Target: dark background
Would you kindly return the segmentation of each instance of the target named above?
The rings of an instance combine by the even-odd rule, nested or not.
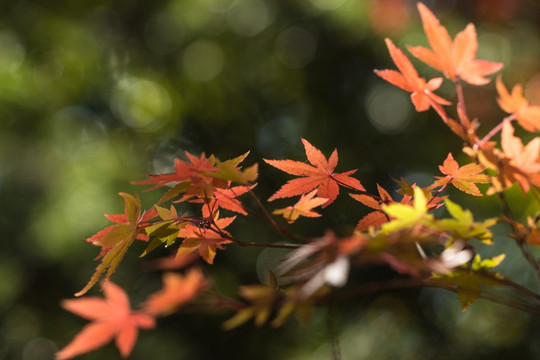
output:
[[[290,178],[262,162],[261,158],[305,160],[300,137],[306,138],[328,156],[337,146],[340,157],[338,172],[358,168],[357,176],[369,191],[376,191],[377,182],[389,190],[396,187],[390,176],[428,185],[449,151],[463,164],[460,142],[432,112],[415,113],[407,94],[374,76],[373,69],[394,68],[382,39],[390,36],[398,46],[426,44],[414,0],[265,0],[73,1],[61,0],[53,2],[23,1],[0,3],[0,359],[52,359],[54,352],[66,345],[86,322],[60,308],[59,302],[82,288],[94,270],[97,249],[83,240],[108,224],[102,214],[122,212],[122,201],[117,192],[139,192],[146,207],[161,196],[130,184],[148,174],[171,171],[173,157],[182,157],[184,151],[213,153],[222,160],[252,151],[245,164],[260,162],[259,196],[264,200]],[[480,300],[463,314],[455,294],[426,289],[377,294],[340,303],[334,316],[343,359],[536,359],[540,357],[538,317]],[[255,328],[250,324],[225,333],[219,325],[232,314],[183,314],[159,320],[158,329],[142,332],[131,359],[328,359],[331,353],[324,309],[319,309],[306,327],[291,319],[282,329]],[[499,0],[457,1],[426,1],[454,37],[469,22],[475,22],[479,38],[478,58],[505,62],[504,81],[509,86],[521,81],[531,102],[540,104],[540,4],[534,1]],[[238,284],[257,283],[257,262],[274,256],[270,251],[232,247],[217,254],[215,266],[207,268],[223,293],[234,297]],[[367,210],[346,195],[324,211],[322,220],[302,219],[290,229],[301,234],[320,236],[326,228],[347,236]],[[135,245],[112,278],[128,292],[134,307],[160,286],[160,272],[150,272],[138,257],[144,245]],[[500,271],[528,287],[539,289],[531,271],[501,226],[496,229],[496,245],[482,250],[487,256],[508,253]],[[482,88],[464,87],[471,118],[478,117],[484,134],[504,116],[497,106],[492,84]],[[240,240],[283,241],[274,231],[250,220],[239,220],[230,229]],[[500,208],[495,198],[474,199],[450,190],[451,198],[474,211],[478,218],[495,215]],[[515,188],[507,194],[518,215],[536,210]],[[119,358],[116,348],[111,344],[80,359]],[[394,276],[388,269],[366,269],[357,276],[373,280]],[[437,76],[433,71],[413,60],[423,77]],[[451,100],[454,96],[452,88],[444,86],[438,93]],[[291,202],[270,203],[269,210]]]

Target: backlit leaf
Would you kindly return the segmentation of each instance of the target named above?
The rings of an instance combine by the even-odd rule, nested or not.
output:
[[[358,191],[365,191],[359,180],[350,176],[357,170],[348,171],[344,173],[335,173],[334,170],[338,162],[338,154],[336,149],[327,160],[321,151],[302,138],[307,158],[311,165],[302,162],[290,160],[270,160],[264,159],[265,162],[287,173],[301,177],[289,181],[270,197],[269,201],[281,198],[291,197],[308,193],[315,189],[319,198],[325,198],[329,200],[322,206],[325,207],[334,202],[339,193],[339,185]]]
[[[128,297],[122,289],[110,281],[104,280],[103,287],[105,298],[94,297],[68,300],[63,300],[62,305],[65,309],[85,318],[93,320],[93,322],[85,326],[68,345],[56,353],[56,359],[61,360],[70,359],[74,357],[99,348],[114,339],[122,357],[128,357],[136,341],[139,328],[148,329],[155,327],[155,321],[153,316],[140,312],[135,312],[131,310]]]

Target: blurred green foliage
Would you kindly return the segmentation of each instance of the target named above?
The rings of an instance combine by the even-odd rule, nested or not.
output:
[[[60,309],[59,302],[82,288],[95,268],[96,249],[83,240],[107,224],[103,214],[122,212],[118,191],[143,192],[129,182],[171,169],[173,159],[186,151],[214,153],[223,160],[251,150],[250,163],[266,158],[304,158],[300,137],[304,137],[328,155],[335,146],[339,149],[341,169],[359,168],[357,176],[370,191],[378,183],[392,189],[389,175],[421,184],[429,182],[449,151],[459,152],[460,144],[432,113],[414,114],[407,95],[375,77],[372,69],[393,67],[382,38],[391,36],[397,44],[426,44],[413,0],[165,0],[151,1],[63,0],[51,2],[25,1],[0,3],[0,271],[0,359],[52,359],[54,352],[69,341],[86,322]],[[455,295],[427,289],[371,295],[339,305],[335,320],[344,359],[473,359],[540,358],[538,323],[527,314],[480,300],[463,314]],[[142,332],[132,359],[328,359],[331,353],[324,309],[320,309],[306,328],[292,321],[280,329],[242,327],[227,333],[220,330],[220,325],[230,314],[205,315],[189,314],[162,319],[155,331]],[[480,58],[505,62],[505,83],[523,82],[531,103],[540,103],[540,4],[527,0],[468,1],[426,0],[453,35],[471,20],[478,26]],[[238,284],[258,281],[256,265],[268,260],[268,251],[230,247],[209,270],[222,292],[234,296]],[[112,279],[125,288],[135,305],[160,286],[160,274],[148,271],[137,257],[142,248],[131,251]],[[300,233],[318,237],[327,227],[345,236],[364,213],[345,195],[325,211],[323,221],[307,220],[291,228]],[[489,129],[501,119],[492,85],[481,89],[465,88],[471,115],[480,117],[482,129]],[[503,272],[532,287],[530,270],[512,245],[503,245],[486,251],[508,253]],[[239,239],[281,240],[273,231],[242,219],[231,230]],[[261,163],[258,192],[264,200],[285,181],[277,171]],[[454,199],[487,216],[498,206],[488,198],[472,204],[458,194]],[[87,360],[119,357],[113,345],[81,357]],[[371,281],[395,275],[382,268],[355,275],[361,280]],[[160,194],[142,193],[143,202],[150,205]],[[527,208],[517,194],[515,209]],[[453,97],[452,89],[441,89],[446,97]],[[432,75],[431,70],[421,67],[421,74]],[[503,228],[497,235],[505,242]]]

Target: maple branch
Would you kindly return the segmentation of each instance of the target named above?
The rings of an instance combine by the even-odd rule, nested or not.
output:
[[[540,281],[540,265],[534,257],[526,246],[525,240],[523,234],[514,238],[517,244],[521,250],[524,256],[529,263],[534,269],[537,277]],[[501,201],[504,215],[509,219],[515,219],[510,209],[509,205],[503,192],[498,192],[498,196]],[[512,221],[506,221],[513,229],[514,233],[519,234],[518,230]],[[502,170],[500,175],[502,179]]]
[[[287,237],[293,240],[302,242],[306,242],[306,240],[299,237],[290,233],[284,228],[279,226],[275,221],[271,215],[266,209],[259,199],[252,190],[247,191],[255,201],[266,217],[262,217],[258,214],[248,210],[246,210],[250,216],[251,215],[268,224],[272,227],[282,235]]]
[[[490,140],[493,136],[500,132],[502,128],[506,122],[510,122],[514,120],[516,116],[516,114],[511,114],[503,119],[502,121],[489,132],[479,141],[475,144],[474,145],[474,149],[481,149],[486,142]]]
[[[540,265],[536,259],[534,257],[527,247],[526,244],[525,240],[523,236],[521,236],[516,240],[524,256],[531,265],[532,265],[536,272],[536,274],[539,280],[540,280]]]
[[[215,222],[214,219],[209,219],[211,225],[208,230],[212,231],[220,236],[225,239],[229,240],[234,243],[240,246],[245,247],[266,247],[277,248],[296,249],[302,246],[299,244],[291,244],[269,243],[265,243],[247,242],[239,240],[235,238],[229,234],[220,229]]]
[[[454,82],[458,99],[458,105],[457,103],[458,108],[458,112],[460,112],[464,115],[467,113],[466,110],[465,100],[464,99],[463,88],[459,79],[455,79],[457,80]],[[466,128],[469,124],[464,123],[464,122],[461,116],[459,116],[461,124]]]
[[[540,303],[540,295],[535,293],[524,287],[506,278],[502,278],[495,275],[491,273],[482,271],[475,271],[476,274],[489,280],[495,282],[499,283],[503,286],[509,287],[526,298],[530,298]]]
[[[426,204],[426,206],[429,206],[431,202],[443,192],[447,186],[451,183],[452,179],[452,177],[448,182],[439,188],[434,195],[433,194],[431,198]]]
[[[206,220],[205,218],[193,216],[182,216],[180,217],[163,220],[164,219],[148,220],[146,222],[142,223],[137,226],[137,231],[139,231],[149,226],[161,223],[164,223],[173,221],[177,224],[183,222],[188,222],[192,224],[197,226],[201,226]]]
[[[355,288],[344,291],[337,294],[331,294],[319,300],[320,303],[325,304],[344,300],[356,297],[385,291],[426,287],[438,288],[449,291],[454,292],[458,291],[456,286],[443,283],[433,279],[409,278],[403,278],[401,279],[394,279],[383,282],[368,283]],[[532,297],[539,304],[531,304],[526,302],[503,297],[499,294],[481,291],[478,297],[497,303],[511,307],[520,310],[536,314],[540,314],[540,300],[539,296],[527,290],[512,282],[504,283],[514,290],[520,289],[520,293],[523,291],[527,293],[526,297]]]
[[[332,349],[332,356],[333,360],[341,360],[341,355],[339,345],[339,339],[337,336],[335,326],[335,311],[333,302],[329,302],[327,306],[326,323],[328,333]]]

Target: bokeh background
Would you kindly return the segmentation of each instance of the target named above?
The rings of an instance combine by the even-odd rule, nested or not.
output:
[[[0,359],[51,360],[55,351],[66,345],[87,322],[61,309],[58,303],[83,287],[94,269],[97,249],[83,240],[108,224],[102,214],[122,212],[122,201],[117,192],[139,192],[147,207],[160,196],[130,184],[148,174],[170,171],[173,157],[183,157],[183,152],[215,154],[223,160],[251,150],[247,163],[260,162],[259,194],[264,200],[289,177],[261,162],[261,158],[305,159],[300,139],[304,137],[328,155],[337,146],[341,171],[358,168],[357,176],[368,190],[375,191],[377,182],[388,189],[396,188],[390,176],[427,185],[450,150],[461,162],[460,143],[431,112],[415,114],[407,94],[375,77],[373,68],[394,68],[382,39],[390,36],[398,46],[427,44],[413,0],[236,0],[76,1],[2,1],[0,13]],[[335,310],[334,321],[343,359],[540,359],[539,317],[481,300],[463,314],[455,294],[427,289],[375,294],[343,302]],[[306,327],[291,319],[282,329],[243,327],[224,333],[219,325],[232,314],[183,314],[160,320],[157,330],[142,331],[131,359],[329,359],[331,353],[324,309],[319,309]],[[479,58],[505,62],[505,84],[523,83],[530,101],[540,104],[540,3],[530,0],[425,1],[453,36],[472,20],[479,34]],[[257,266],[277,255],[269,250],[230,248],[218,254],[215,266],[209,269],[222,292],[233,297],[240,283],[258,283]],[[318,237],[327,228],[346,236],[367,210],[345,195],[326,210],[322,221],[303,219],[291,229],[299,233]],[[137,244],[127,256],[112,279],[126,289],[135,305],[160,286],[160,273],[149,271]],[[537,283],[503,227],[497,228],[497,245],[482,250],[485,255],[509,254],[499,271],[538,291]],[[471,117],[478,117],[485,132],[501,120],[492,84],[482,88],[465,87]],[[230,230],[243,240],[283,241],[274,231],[249,220],[240,220]],[[473,199],[451,191],[451,198],[476,212],[480,218],[496,214],[500,205],[491,198]],[[518,217],[536,209],[513,188],[508,195]],[[84,359],[111,359],[120,357],[113,344],[79,358]],[[391,271],[376,268],[361,271],[359,279],[374,280],[395,276]],[[432,78],[436,73],[415,61],[422,75]],[[439,93],[450,99],[455,96],[451,87],[443,87]]]

